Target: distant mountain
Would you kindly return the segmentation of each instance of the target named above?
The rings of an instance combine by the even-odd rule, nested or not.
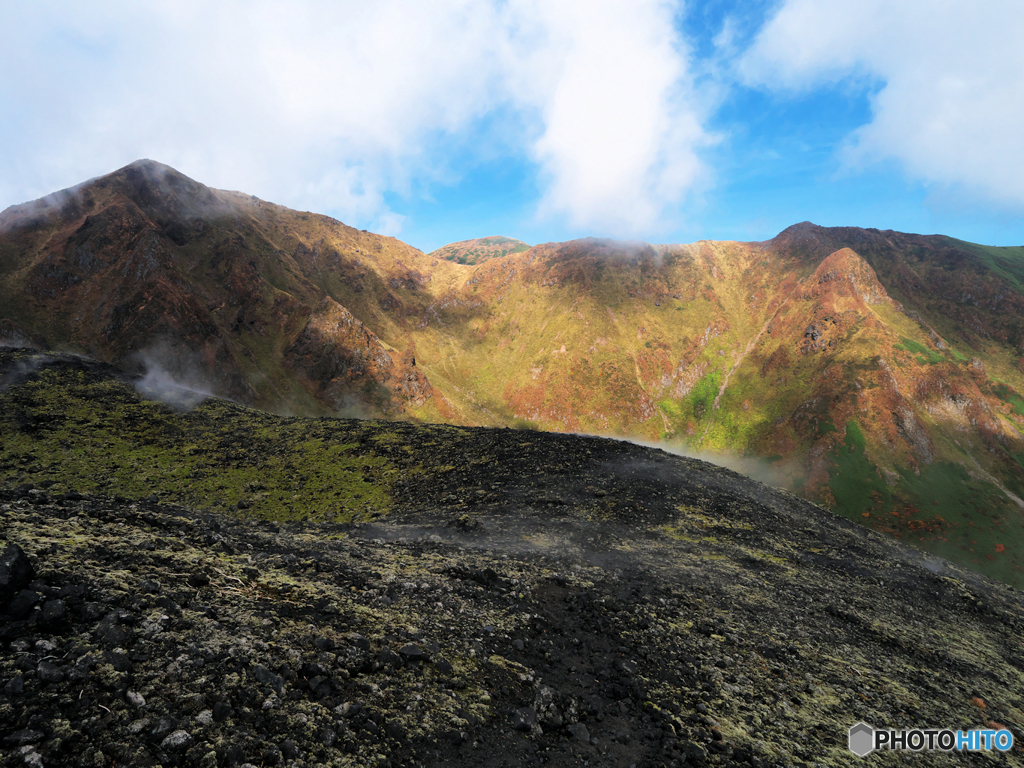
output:
[[[549,243],[466,266],[314,214],[298,213],[242,194],[211,190],[156,162],[143,161],[74,189],[0,213],[0,331],[9,339],[78,350],[110,362],[162,369],[177,380],[274,411],[398,416],[468,425],[512,426],[624,436],[741,460],[745,469],[855,519],[1012,583],[1024,584],[1024,286],[1024,248],[989,248],[944,237],[798,223],[768,242],[653,245],[594,239]]]
[[[461,264],[475,265],[493,258],[498,258],[513,254],[524,252],[531,247],[527,244],[517,239],[501,236],[492,236],[453,243],[442,247],[432,252],[430,256],[457,262]]]

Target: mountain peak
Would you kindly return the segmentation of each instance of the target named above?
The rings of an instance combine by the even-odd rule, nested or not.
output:
[[[170,166],[148,158],[141,158],[128,164],[117,171],[114,174],[126,171],[129,169],[137,169],[152,172],[165,172],[169,171],[175,173],[179,173],[177,170]]]
[[[161,224],[175,218],[191,220],[201,215],[223,212],[229,207],[212,189],[192,179],[170,166],[145,158],[133,162],[115,171],[50,194],[38,199],[9,207],[0,214],[0,231],[44,226],[47,221],[74,221],[105,205],[112,196],[120,195],[133,203],[155,222]]]
[[[808,282],[813,286],[831,291],[841,296],[858,296],[865,304],[873,305],[891,301],[885,289],[878,280],[875,270],[858,254],[847,246],[832,253],[822,261]]]
[[[828,229],[814,224],[809,221],[804,221],[786,228],[773,238],[764,244],[769,247],[782,249],[804,255],[821,251],[828,239]]]
[[[156,209],[163,209],[164,214],[172,214],[190,219],[212,207],[223,208],[223,204],[209,187],[194,180],[170,166],[148,159],[140,159],[97,181],[123,185],[121,191],[146,212],[152,212]]]
[[[808,220],[806,220],[787,227],[781,234],[808,231],[820,230],[824,228]]]

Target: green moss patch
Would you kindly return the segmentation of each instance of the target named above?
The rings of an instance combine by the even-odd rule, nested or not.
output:
[[[0,479],[9,486],[28,482],[61,491],[99,492],[139,499],[156,494],[162,499],[201,509],[233,509],[247,515],[274,520],[325,520],[348,521],[389,512],[393,468],[387,460],[359,448],[360,422],[348,420],[283,418],[261,413],[226,401],[211,399],[186,414],[177,413],[161,404],[145,400],[127,383],[95,377],[87,372],[44,370],[36,377],[0,394],[2,448],[0,452]]]

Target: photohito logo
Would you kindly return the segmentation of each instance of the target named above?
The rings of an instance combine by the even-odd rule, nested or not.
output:
[[[980,729],[967,731],[947,729],[922,729],[898,730],[876,729],[864,722],[858,722],[848,731],[848,746],[851,752],[862,757],[876,750],[892,750],[909,751],[936,750],[949,752],[954,750],[987,751],[994,749],[1004,752],[1010,749],[1015,741],[1010,730]]]

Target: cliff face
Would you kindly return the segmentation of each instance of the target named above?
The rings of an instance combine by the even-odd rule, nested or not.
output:
[[[718,457],[739,457],[761,475],[852,518],[1015,583],[1024,567],[1024,397],[1024,251],[972,245],[942,237],[798,224],[763,243],[709,242],[659,246],[594,239],[540,245],[521,252],[493,238],[454,245],[486,256],[469,265],[427,255],[400,242],[236,193],[212,190],[154,162],[143,161],[77,188],[0,213],[0,333],[5,339],[79,351],[277,412],[397,417],[469,425],[516,426],[632,437]]]

